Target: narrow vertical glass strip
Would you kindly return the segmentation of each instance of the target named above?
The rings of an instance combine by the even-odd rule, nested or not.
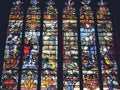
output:
[[[83,89],[88,90],[100,90],[99,83],[99,78],[97,62],[97,54],[96,56],[97,52],[96,50],[95,35],[95,30],[94,21],[93,12],[90,6],[89,5],[91,1],[89,0],[82,0],[82,2],[81,2],[83,5],[80,10],[80,33],[81,43],[82,55],[81,59],[82,57],[82,65],[83,81]]]
[[[103,85],[103,89],[106,90],[106,89],[113,90],[118,90],[119,84],[118,85],[119,80],[117,74],[118,74],[117,70],[119,69],[117,69],[116,58],[115,49],[113,37],[113,31],[112,24],[110,16],[110,12],[106,4],[108,3],[104,3],[103,0],[100,0],[102,1],[98,3],[99,7],[97,13],[98,30],[99,34],[100,51],[101,55],[101,65],[102,73]]]
[[[58,12],[56,8],[54,7],[55,3],[53,0],[49,0],[47,3],[48,7],[47,5],[45,12],[44,10],[44,15],[43,20],[44,18],[43,25],[43,39],[42,54],[42,67],[41,71],[42,69],[41,78],[41,89],[39,90],[57,90],[57,78],[58,70],[57,72],[58,66],[58,19],[57,21],[58,17]]]
[[[40,30],[40,22],[41,14],[40,9],[37,5],[39,2],[36,0],[31,0],[30,5],[28,8],[26,18],[26,26],[24,40],[24,44],[23,63],[22,68],[21,83],[21,90],[37,90],[38,78],[38,69],[39,53],[39,46]]]
[[[23,17],[23,11],[22,4],[24,3],[19,0],[18,0],[13,2],[13,6],[10,11],[9,20],[7,34],[6,44],[5,48],[4,59],[3,69],[1,81],[2,85],[1,86],[1,90],[15,90],[17,89],[18,79],[18,73],[20,57],[21,56],[20,54],[20,50],[22,37],[22,33]]]
[[[75,11],[75,8],[73,7],[74,3],[73,4],[72,0],[67,0],[66,2],[66,6],[63,10],[63,21],[62,25],[63,27],[62,31],[63,29],[62,34],[62,44],[63,48],[62,46],[63,52],[62,51],[63,57],[63,90],[80,90],[79,74],[79,67],[78,62],[79,64],[78,55],[78,42],[77,44],[78,40],[77,27],[77,19]]]

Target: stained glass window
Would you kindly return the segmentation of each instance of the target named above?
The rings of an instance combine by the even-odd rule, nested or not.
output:
[[[39,53],[39,46],[40,30],[40,25],[41,27],[40,22],[41,14],[40,9],[37,5],[39,2],[35,0],[31,0],[30,5],[28,8],[26,18],[26,26],[24,40],[24,49],[23,53],[24,51],[23,55],[24,53],[23,58],[22,72],[21,79],[21,90],[29,89],[36,90],[37,90],[37,88],[38,80],[37,82],[38,76],[38,69]]]
[[[46,7],[46,10],[44,12],[43,30],[43,39],[42,43],[43,41],[42,52],[42,66],[41,81],[41,90],[56,90],[57,88],[57,71],[58,73],[57,69],[58,65],[57,63],[58,59],[58,19],[57,21],[58,16],[58,12],[54,5],[55,5],[55,2],[51,0],[50,0],[45,4],[49,5]]]
[[[111,19],[112,14],[109,9],[110,5],[109,6],[108,0],[70,0],[28,0],[10,0],[12,3],[8,23],[4,54],[3,63],[3,69],[1,75],[0,90],[59,90],[59,88],[63,88],[60,90],[120,90],[120,78],[119,74],[120,74],[119,70],[120,66],[118,65],[119,60],[117,56],[116,44],[116,40],[114,39],[114,35],[117,35],[113,27],[112,18]]]
[[[13,1],[13,6],[10,11],[9,20],[7,33],[6,46],[5,45],[4,61],[3,67],[2,78],[1,83],[2,85],[1,89],[4,90],[15,90],[17,89],[18,79],[18,70],[20,69],[19,66],[21,50],[20,51],[21,46],[22,36],[23,32],[22,34],[23,17],[23,11],[22,4],[24,3],[19,0],[18,0],[14,2]]]
[[[62,22],[63,28],[62,38],[63,42],[62,44],[63,46],[62,45],[63,53],[63,90],[73,90],[81,88],[78,86],[80,86],[79,77],[79,70],[78,61],[79,63],[78,56],[78,45],[77,41],[78,41],[77,35],[78,37],[77,28],[77,18],[75,9],[73,5],[74,5],[74,1],[73,3],[72,0],[67,0],[65,4],[66,4],[66,6],[63,10],[63,24]]]
[[[118,71],[116,59],[115,48],[113,36],[114,32],[113,34],[112,22],[111,21],[109,8],[107,7],[107,3],[105,2],[103,2],[103,0],[101,0],[101,2],[98,3],[99,7],[98,12],[97,10],[97,15],[98,31],[99,37],[100,49],[101,57],[101,61],[102,77],[104,90],[105,89],[113,90],[118,88],[119,84],[118,81],[119,83],[118,75],[117,71]]]
[[[83,0],[82,3],[83,5],[80,10],[80,32],[81,46],[80,44],[81,48],[81,52],[82,64],[83,82],[83,88],[87,90],[90,90],[88,89],[92,90],[99,89],[99,82],[98,77],[99,79],[97,60],[96,50],[96,46],[95,39],[96,41],[95,34],[95,30],[94,19],[94,15],[92,10],[89,4],[90,4],[91,1],[89,0]]]

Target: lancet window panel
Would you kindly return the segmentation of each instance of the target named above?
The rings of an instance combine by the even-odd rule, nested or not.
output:
[[[20,48],[21,48],[22,35],[23,33],[22,34],[23,18],[24,14],[23,13],[23,8],[22,6],[23,4],[24,3],[18,0],[17,0],[13,2],[12,5],[11,9],[10,10],[9,20],[8,22],[7,35],[5,48],[4,55],[4,59],[3,70],[1,80],[2,78],[1,83],[1,90],[8,90],[6,89],[11,90],[9,89],[15,90],[17,89],[18,81],[18,76],[19,72],[17,71],[21,68],[19,68],[21,52]]]
[[[85,1],[87,0],[83,0],[81,3],[84,5],[80,8],[80,36],[81,46],[80,44],[81,50],[82,66],[83,82],[83,88],[89,90],[93,90],[100,89],[99,78],[99,72],[98,63],[97,52],[96,48],[97,48],[96,44],[95,40],[96,42],[95,27],[94,18],[94,14],[89,4],[92,2],[89,0]]]
[[[103,0],[100,0],[102,1],[98,3],[99,7],[97,13],[97,17],[98,29],[99,41],[100,45],[101,61],[102,76],[103,84],[103,88],[106,89],[118,89],[119,85],[118,77],[118,73],[117,70],[118,72],[117,60],[115,50],[115,46],[114,41],[115,43],[113,36],[114,33],[113,32],[112,22],[110,16],[111,13],[110,12],[106,2],[103,2]]]
[[[36,90],[37,90],[38,80],[38,62],[40,57],[39,56],[39,44],[41,29],[40,31],[41,23],[40,21],[41,15],[40,7],[38,6],[39,2],[37,0],[33,1],[35,0],[31,0],[27,10],[26,19],[25,33],[24,36],[24,43],[23,58],[22,57],[23,61],[22,68],[21,83],[21,90],[29,89]]]
[[[52,0],[48,0],[50,1],[46,2],[47,6],[46,9],[43,14],[44,14],[43,17],[44,17],[43,20],[43,31],[42,36],[43,34],[43,39],[42,43],[43,41],[42,52],[42,66],[41,71],[42,69],[41,78],[41,90],[49,90],[47,89],[52,90],[52,89],[54,90],[58,89],[57,85],[59,84],[57,84],[58,76],[57,78],[58,74],[58,19],[57,21],[58,17],[58,11],[56,7],[55,6],[55,2]]]
[[[62,28],[62,47],[63,53],[62,51],[63,57],[63,90],[74,89],[80,89],[79,74],[79,67],[78,62],[79,64],[78,53],[78,40],[77,25],[77,18],[75,9],[73,5],[74,5],[74,2],[71,0],[67,0],[65,4],[66,4],[66,6],[63,10],[63,14],[62,19],[63,17]]]

